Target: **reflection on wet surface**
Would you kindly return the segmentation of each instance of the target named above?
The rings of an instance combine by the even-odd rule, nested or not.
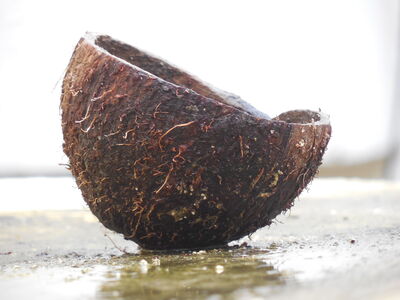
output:
[[[204,299],[212,295],[226,296],[239,289],[250,289],[261,286],[275,286],[285,284],[285,277],[271,265],[260,259],[269,253],[265,251],[250,249],[231,249],[229,250],[218,250],[191,252],[176,254],[164,254],[156,256],[146,253],[137,256],[125,257],[118,259],[119,267],[106,273],[108,280],[103,283],[98,294],[104,299]]]
[[[119,256],[107,256],[100,255],[90,258],[74,253],[70,253],[61,257],[46,255],[48,257],[37,264],[27,261],[20,264],[2,268],[2,278],[8,282],[8,286],[0,286],[14,292],[2,294],[15,299],[19,297],[18,287],[23,285],[30,289],[33,299],[41,293],[45,299],[47,294],[37,288],[43,282],[48,283],[52,290],[62,289],[66,300],[89,292],[97,299],[208,299],[213,296],[217,296],[221,299],[231,299],[238,291],[247,295],[254,293],[256,287],[271,288],[268,292],[263,292],[264,296],[268,294],[275,288],[285,284],[291,278],[288,273],[278,271],[268,260],[270,250],[266,249],[262,250],[249,247],[234,246],[222,249],[179,252],[159,253],[138,250],[136,254],[126,254]]]

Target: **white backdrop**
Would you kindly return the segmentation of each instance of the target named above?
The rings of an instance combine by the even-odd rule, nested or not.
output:
[[[162,57],[220,88],[238,94],[256,107],[272,116],[289,109],[304,108],[316,110],[320,108],[331,116],[333,135],[325,163],[350,164],[378,158],[386,154],[391,146],[389,140],[390,112],[394,99],[395,68],[397,63],[399,2],[395,0],[273,1],[86,1],[79,0],[58,1],[0,0],[0,175],[35,172],[63,172],[63,168],[57,164],[68,162],[62,152],[62,141],[59,111],[60,80],[76,43],[86,30],[105,33]]]

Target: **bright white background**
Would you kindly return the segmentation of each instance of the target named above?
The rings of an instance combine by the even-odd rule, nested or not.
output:
[[[220,88],[238,94],[256,107],[272,116],[289,109],[304,108],[316,110],[320,108],[331,116],[333,135],[325,161],[329,164],[353,164],[385,156],[391,148],[391,110],[394,100],[398,44],[398,25],[400,2],[395,0],[349,0],[323,1],[319,0],[241,1],[86,1],[80,0],[58,1],[0,0],[0,175],[39,172],[62,173],[65,169],[57,164],[68,162],[63,153],[59,109],[60,86],[65,68],[79,38],[87,31],[105,33],[162,57]]]

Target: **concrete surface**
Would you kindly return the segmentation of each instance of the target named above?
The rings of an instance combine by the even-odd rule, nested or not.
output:
[[[227,249],[174,253],[159,253],[140,250],[134,243],[123,240],[120,236],[105,229],[82,205],[83,201],[80,197],[70,178],[1,179],[0,188],[3,196],[0,202],[0,299],[210,299],[263,299],[271,297],[275,299],[400,299],[400,184],[383,181],[347,179],[331,179],[315,180],[310,188],[310,193],[305,192],[297,201],[291,212],[279,217],[271,227],[261,229],[249,238],[233,243]],[[60,198],[65,202],[55,205]]]

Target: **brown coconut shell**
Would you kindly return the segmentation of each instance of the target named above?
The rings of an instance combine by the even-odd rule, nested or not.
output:
[[[222,245],[247,235],[268,224],[279,214],[289,209],[296,198],[316,174],[331,134],[328,118],[320,112],[306,111],[290,111],[271,119],[236,96],[216,90],[173,66],[108,36],[88,34],[78,42],[70,62],[63,82],[61,102],[64,151],[69,158],[71,170],[87,204],[103,225],[146,248],[159,249],[198,248]]]

